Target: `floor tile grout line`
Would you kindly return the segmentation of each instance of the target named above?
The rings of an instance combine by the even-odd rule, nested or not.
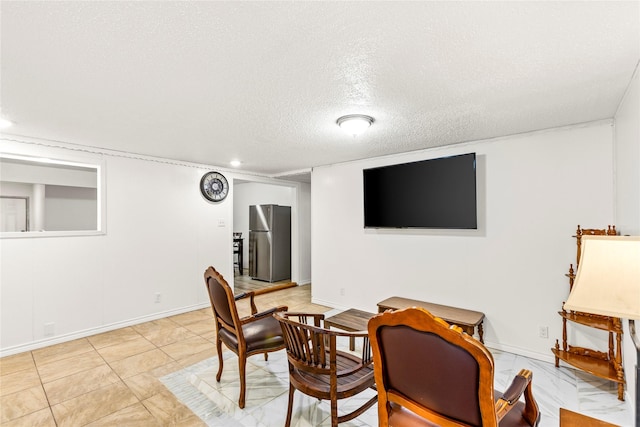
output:
[[[91,341],[87,339],[92,348],[93,349],[82,353],[83,354],[92,351],[96,353],[97,355],[117,378],[122,385],[128,389],[136,400],[136,403],[142,404],[146,411],[156,418],[149,410],[143,402],[130,388],[123,377],[116,371],[110,362],[106,360],[104,356],[102,355]],[[39,379],[46,397],[49,408],[55,423],[58,425],[58,421],[53,412],[53,406],[47,393],[41,376],[39,374]],[[140,333],[136,331],[141,337],[154,346],[154,349],[160,350],[164,354],[172,360],[170,361],[177,362],[170,355],[165,352],[154,343],[150,341]],[[91,422],[94,422],[100,419],[105,418],[126,408],[119,408],[119,409]],[[85,370],[76,372],[67,376],[69,376],[88,371],[94,368],[89,368]],[[91,391],[96,391],[110,386],[114,384],[108,384]],[[76,396],[72,398],[58,403],[58,404],[62,404],[67,401],[81,396]],[[129,357],[133,357],[144,353],[146,352],[136,353],[137,354],[126,356]],[[125,358],[113,361],[115,362],[127,359]],[[111,345],[113,346],[122,344],[122,342]],[[109,345],[102,348],[110,347]],[[129,407],[134,404],[126,406]],[[66,360],[67,358],[60,360]]]
[[[50,397],[46,390],[44,381],[39,369],[51,363],[61,362],[76,356],[91,352],[94,352],[117,378],[121,384],[131,390],[125,379],[115,370],[111,363],[126,359],[125,358],[110,362],[101,354],[100,350],[112,346],[119,345],[128,340],[123,341],[99,348],[92,342],[90,336],[79,339],[82,341],[86,341],[91,348],[86,351],[81,352],[77,354],[43,363],[37,361],[34,351],[29,351],[29,355],[39,382],[46,399],[48,409],[53,421],[56,425],[60,424],[53,414],[53,406],[51,403]],[[160,346],[152,341],[135,327],[145,323],[158,322],[156,321],[165,319],[169,321],[172,329],[181,328],[187,329],[192,336],[188,338],[199,337],[210,343],[215,345],[215,338],[206,338],[201,334],[187,328],[182,324],[171,318],[171,317],[159,319],[149,322],[144,322],[140,324],[129,326],[137,335],[153,345],[153,349],[147,351],[151,351],[155,349],[160,350],[163,354],[167,356],[171,363],[175,363],[179,366],[183,368],[185,367],[184,363],[167,353],[163,348],[169,345],[178,343],[186,340],[180,340]],[[213,322],[213,316],[209,311],[211,309],[203,308],[204,309],[194,310],[206,314],[207,320]],[[51,382],[73,375],[87,371],[94,368],[87,368],[87,369],[70,374],[52,381]],[[135,397],[137,402],[142,403],[146,410],[152,414],[142,400],[132,391]],[[104,333],[105,334],[116,331],[120,331],[127,328],[121,328],[113,331],[109,331]],[[146,352],[141,352],[126,357],[132,357]],[[91,391],[99,390],[110,385],[106,385]],[[211,330],[215,332],[215,327],[213,324]],[[189,324],[196,324],[200,321],[196,321]],[[57,403],[59,404],[65,403],[64,401]],[[46,347],[41,350],[44,350],[50,347]],[[158,380],[160,378],[153,375]],[[214,357],[214,354],[209,355]],[[77,396],[73,398],[76,398],[81,396]]]
[[[41,376],[37,368],[37,365],[35,360],[35,356],[33,355],[33,351],[29,351],[30,355],[31,355],[34,366],[38,375],[38,379],[47,403],[47,408],[53,420],[55,425],[58,426],[58,422],[55,417],[53,411],[51,403],[43,381]],[[22,416],[31,415],[29,414],[23,414]],[[30,414],[37,412],[35,411]]]

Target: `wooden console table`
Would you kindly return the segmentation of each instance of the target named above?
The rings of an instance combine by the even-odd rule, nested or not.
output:
[[[476,326],[477,328],[480,342],[484,343],[483,338],[483,322],[485,315],[481,312],[442,305],[416,300],[394,296],[377,303],[379,313],[381,313],[387,310],[397,310],[412,307],[421,307],[427,310],[437,317],[441,318],[447,322],[459,326],[469,335],[473,337]]]

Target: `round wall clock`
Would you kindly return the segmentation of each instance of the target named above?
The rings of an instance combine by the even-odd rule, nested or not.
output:
[[[215,202],[219,202],[225,199],[229,192],[229,185],[227,179],[220,173],[211,171],[213,172],[208,172],[203,175],[200,182],[200,189],[203,196],[208,200]]]

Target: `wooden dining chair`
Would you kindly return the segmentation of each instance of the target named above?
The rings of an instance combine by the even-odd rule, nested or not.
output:
[[[374,396],[359,407],[346,414],[338,415],[338,400],[354,396],[369,388],[374,388],[374,376],[369,342],[366,332],[341,332],[323,328],[324,314],[319,314],[278,312],[273,315],[280,323],[285,340],[287,351],[290,384],[287,415],[285,426],[289,427],[291,422],[294,393],[296,389],[305,394],[323,400],[330,401],[332,427],[357,417],[376,403],[378,396]],[[359,356],[337,348],[337,337],[352,338],[362,342],[362,352]]]
[[[214,315],[216,327],[216,345],[219,363],[216,379],[219,383],[223,369],[222,342],[238,356],[240,383],[239,407],[244,409],[246,388],[245,373],[247,357],[263,352],[266,361],[268,358],[268,353],[284,349],[285,345],[281,328],[278,321],[271,315],[278,311],[287,311],[287,306],[276,307],[258,313],[254,300],[255,292],[248,292],[233,296],[233,292],[223,276],[212,267],[208,267],[204,274],[204,278]],[[251,316],[239,317],[235,301],[249,298],[251,309]]]
[[[372,347],[378,400],[379,427],[458,426],[521,427],[539,425],[540,413],[532,392],[532,372],[527,370],[521,370],[504,393],[494,390],[494,362],[491,354],[484,345],[455,326],[451,326],[422,308],[413,307],[398,311],[381,313],[369,320],[368,329]],[[519,401],[524,394],[525,402]]]

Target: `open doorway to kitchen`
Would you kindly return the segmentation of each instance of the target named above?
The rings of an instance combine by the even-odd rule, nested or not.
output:
[[[284,177],[280,179],[233,179],[233,222],[234,244],[233,266],[234,276],[234,289],[236,293],[248,291],[267,291],[271,289],[280,289],[287,286],[311,284],[311,248],[310,175],[307,171],[306,176],[295,176],[295,180]],[[255,270],[249,271],[255,256],[255,248],[252,254],[252,248],[250,224],[250,206],[267,205],[289,206],[291,211],[290,277],[285,279],[279,277],[276,281],[262,280]]]

